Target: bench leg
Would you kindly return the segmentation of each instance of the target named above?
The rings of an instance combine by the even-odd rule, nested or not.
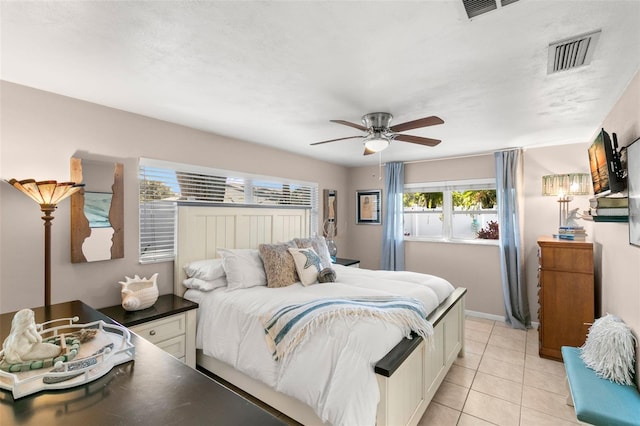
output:
[[[565,377],[565,384],[567,391],[566,404],[572,407],[574,406],[569,382],[568,377]]]

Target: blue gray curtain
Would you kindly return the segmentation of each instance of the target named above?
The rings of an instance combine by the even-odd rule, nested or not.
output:
[[[404,239],[403,206],[404,170],[404,163],[400,162],[392,162],[385,165],[385,178],[383,212],[382,218],[383,226],[383,234],[381,264],[381,269],[386,270],[404,270]]]
[[[502,283],[506,317],[506,321],[514,328],[526,329],[531,326],[531,322],[524,271],[524,257],[523,253],[520,223],[520,205],[519,201],[522,182],[522,150],[515,149],[495,153],[497,201],[498,205],[498,215],[500,230],[500,252]]]

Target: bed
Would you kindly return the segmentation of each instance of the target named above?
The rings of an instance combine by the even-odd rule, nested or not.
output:
[[[367,410],[367,424],[388,425],[416,425],[457,356],[463,356],[465,288],[451,288],[445,292],[446,285],[437,277],[429,278],[435,289],[423,289],[424,274],[402,273],[395,274],[391,271],[363,271],[335,265],[338,282],[306,287],[298,283],[281,290],[255,287],[238,292],[218,289],[195,296],[200,304],[198,323],[197,364],[292,418],[305,425],[338,424],[354,424],[354,416],[360,416],[359,409]],[[306,302],[312,293],[328,288],[332,295],[349,297],[363,294],[372,297],[385,293],[390,282],[399,287],[406,286],[408,295],[428,306],[428,320],[433,327],[433,333],[427,341],[415,335],[411,338],[402,337],[405,332],[393,327],[381,334],[365,322],[358,322],[357,327],[365,329],[362,339],[375,343],[370,356],[376,357],[364,370],[360,367],[343,368],[350,364],[322,351],[329,350],[310,338],[296,350],[298,354],[279,361],[269,361],[262,328],[261,348],[245,341],[252,335],[258,335],[256,323],[263,307],[252,309],[239,308],[233,303],[255,303],[266,300],[269,306],[272,294],[283,294],[286,300]],[[182,283],[187,277],[183,266],[198,260],[216,258],[221,248],[232,250],[256,248],[261,245],[307,237],[311,218],[308,209],[215,207],[182,204],[178,209],[177,254],[175,264],[174,293],[183,296],[186,289]],[[315,354],[318,368],[325,363],[332,363],[330,370],[338,373],[323,379],[339,392],[319,397],[314,389],[295,389],[305,394],[301,397],[288,388],[302,386],[302,381],[294,379],[304,373],[300,359],[307,353]],[[334,400],[358,396],[356,392],[347,392],[349,381],[373,380],[368,387],[380,401],[371,410],[370,400],[363,402],[356,398],[349,406],[356,405],[355,411],[342,415]],[[237,340],[251,350],[227,355],[219,351],[222,342]],[[232,319],[223,327],[217,326],[214,339],[209,338],[205,319],[211,317]],[[241,310],[253,317],[246,320],[234,314]],[[362,277],[367,278],[370,285],[360,285]],[[230,307],[217,305],[223,299]],[[350,342],[357,333],[344,337]],[[269,368],[273,368],[280,376],[275,377]],[[249,360],[249,366],[242,364],[242,359]],[[332,338],[341,333],[332,332]]]

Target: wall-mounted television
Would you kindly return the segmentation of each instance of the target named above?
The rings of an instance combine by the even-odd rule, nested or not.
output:
[[[619,192],[625,189],[624,171],[623,171],[618,150],[616,136],[614,132],[614,138],[613,145],[609,134],[602,128],[588,150],[591,175],[595,196],[597,197]]]

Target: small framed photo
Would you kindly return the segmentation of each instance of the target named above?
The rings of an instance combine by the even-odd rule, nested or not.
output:
[[[356,224],[370,224],[381,225],[381,190],[358,190],[356,194]]]

